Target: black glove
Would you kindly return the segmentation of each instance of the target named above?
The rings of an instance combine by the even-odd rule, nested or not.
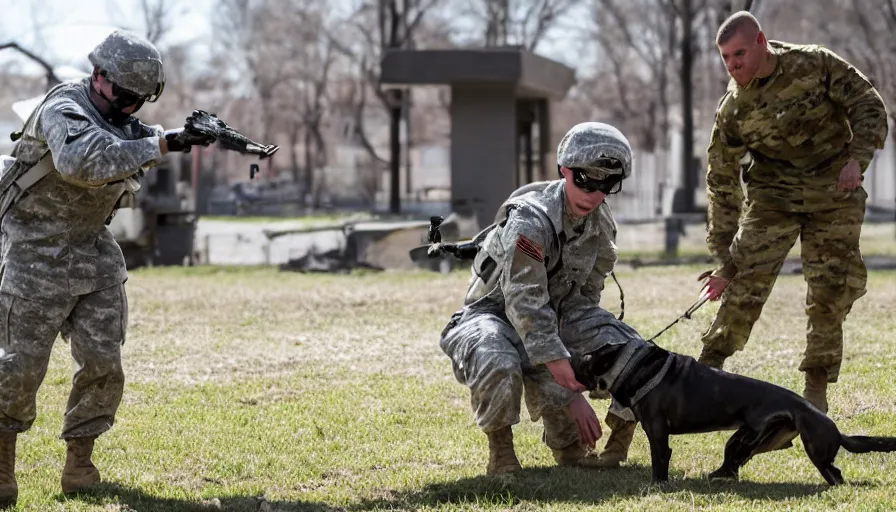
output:
[[[209,135],[197,133],[184,128],[179,128],[168,130],[163,133],[167,143],[169,151],[178,152],[190,152],[192,146],[200,145],[207,146],[217,140]]]

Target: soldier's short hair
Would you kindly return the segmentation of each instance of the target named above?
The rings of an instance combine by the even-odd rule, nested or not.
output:
[[[733,38],[735,34],[739,33],[744,29],[749,27],[757,32],[761,32],[761,27],[757,19],[749,11],[738,11],[727,18],[721,25],[717,33],[716,42],[717,46],[721,46]]]

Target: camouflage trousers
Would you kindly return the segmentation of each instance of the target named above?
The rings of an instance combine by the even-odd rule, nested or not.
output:
[[[842,359],[843,335],[842,325],[854,302],[866,293],[867,272],[859,247],[859,239],[865,211],[864,201],[846,201],[843,205],[809,213],[796,213],[771,209],[755,203],[749,206],[742,217],[739,229],[731,246],[731,255],[738,272],[722,295],[720,308],[713,322],[702,338],[705,347],[728,356],[743,349],[770,293],[786,256],[798,237],[801,241],[802,268],[808,289],[805,308],[808,317],[807,342],[799,370],[822,368],[827,370],[829,382],[837,382]]]
[[[567,411],[576,394],[556,383],[546,366],[530,364],[520,337],[504,315],[483,311],[477,311],[468,307],[457,312],[443,331],[440,343],[442,349],[451,360],[455,378],[470,389],[472,409],[477,424],[486,434],[520,422],[521,401],[525,390],[526,407],[533,422],[542,419],[544,428],[543,440],[551,449],[561,449],[579,441],[578,428]],[[575,309],[561,319],[560,337],[570,353],[591,351],[601,337],[600,330],[617,321],[612,314],[594,305]],[[616,329],[609,334],[619,338],[621,330]],[[617,414],[625,414],[626,409],[616,406]]]
[[[22,432],[29,430],[36,417],[36,394],[47,372],[51,351],[58,334],[70,342],[72,356],[77,364],[65,413],[61,438],[97,436],[112,427],[123,394],[124,378],[121,357],[121,346],[124,342],[127,324],[127,298],[123,284],[81,296],[69,297],[65,300],[40,300],[26,299],[5,293],[0,294],[0,397],[0,430]]]

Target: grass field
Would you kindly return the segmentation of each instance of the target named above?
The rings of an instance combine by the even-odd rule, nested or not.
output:
[[[19,511],[137,511],[529,510],[891,510],[896,508],[896,454],[839,455],[838,463],[850,485],[828,489],[796,441],[793,449],[762,455],[745,466],[740,483],[710,483],[702,477],[720,462],[726,433],[673,437],[672,480],[667,486],[650,486],[649,454],[643,431],[638,430],[628,466],[618,471],[599,472],[555,467],[548,448],[540,442],[541,428],[524,416],[516,431],[518,453],[526,470],[514,483],[502,484],[483,477],[487,454],[486,437],[474,426],[466,388],[454,380],[447,359],[438,347],[438,334],[464,294],[467,273],[376,273],[342,276],[280,273],[273,269],[152,269],[133,272],[129,283],[131,329],[124,349],[127,381],[124,402],[114,428],[98,440],[95,460],[107,482],[94,492],[69,499],[60,494],[59,477],[65,446],[58,437],[72,370],[67,344],[58,342],[39,400],[39,417],[33,429],[20,437],[18,463]],[[896,382],[894,378],[896,273],[873,273],[869,294],[856,305],[846,325],[846,352],[841,381],[831,389],[831,415],[846,433],[896,434]],[[800,276],[782,276],[745,352],[731,358],[728,369],[801,390],[801,375],[796,369],[804,342],[804,284]],[[702,268],[654,268],[618,272],[626,294],[626,320],[645,335],[652,335],[691,304],[698,292],[695,277]],[[661,346],[692,355],[699,353],[699,334],[710,324],[715,303],[659,338]],[[614,312],[618,307],[618,293],[610,282],[604,302]],[[602,420],[608,402],[593,402]]]

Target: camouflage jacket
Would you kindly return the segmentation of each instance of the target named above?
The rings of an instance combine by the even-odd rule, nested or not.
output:
[[[520,337],[532,365],[571,357],[559,336],[559,324],[566,308],[586,306],[597,307],[606,279],[617,261],[617,249],[615,244],[616,224],[609,208],[605,203],[583,219],[573,220],[564,214],[565,195],[563,179],[525,186],[525,193],[512,195],[499,209],[493,229],[488,233],[473,263],[471,283],[465,299],[466,306],[505,315]]]
[[[743,88],[732,79],[718,107],[708,150],[707,190],[709,202],[707,243],[711,252],[721,266],[730,264],[729,247],[737,229],[743,200],[786,211],[807,211],[850,199],[854,192],[837,193],[836,187],[841,169],[849,159],[856,159],[864,172],[872,158],[875,150],[883,147],[887,132],[887,112],[881,97],[864,75],[830,50],[816,45],[799,45],[770,41],[769,46],[777,57],[776,67],[770,77],[753,80]],[[749,161],[749,166],[742,176],[745,187],[741,184],[741,165]]]
[[[23,297],[81,295],[122,283],[127,276],[123,255],[105,223],[126,187],[124,180],[135,175],[144,166],[153,165],[161,159],[159,144],[160,131],[135,120],[123,127],[112,126],[103,119],[89,97],[89,77],[79,82],[60,85],[51,91],[26,123],[23,135],[14,148],[13,156],[25,162],[34,163],[49,149],[56,172],[52,172],[35,184],[3,217],[0,227],[2,234],[2,275],[0,291]]]

